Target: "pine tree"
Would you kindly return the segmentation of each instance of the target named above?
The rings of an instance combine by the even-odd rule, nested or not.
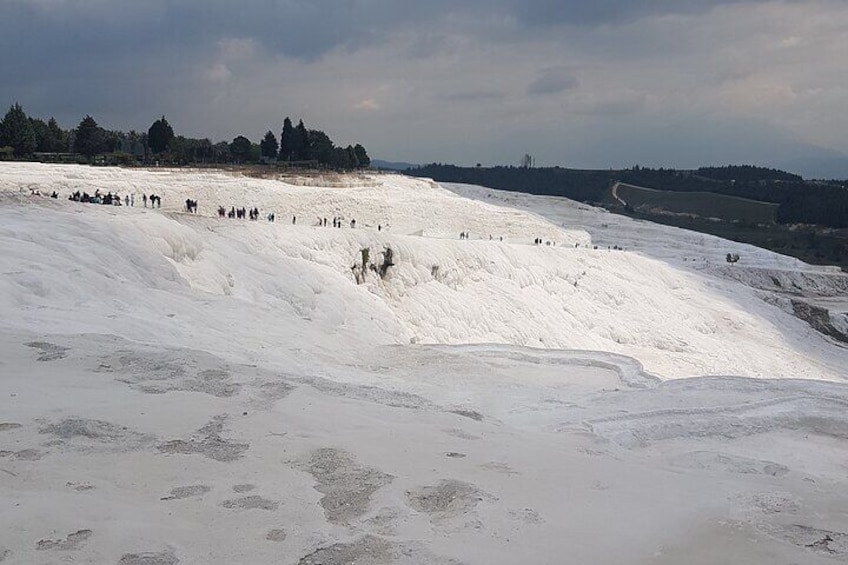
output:
[[[292,155],[292,159],[296,161],[304,161],[310,159],[309,150],[309,139],[308,132],[304,124],[301,118],[293,134]]]
[[[36,143],[35,152],[48,152],[47,148],[49,140],[48,141],[49,133],[47,123],[38,118],[28,118],[32,127],[35,137]]]
[[[366,168],[370,167],[370,159],[364,147],[360,144],[356,144],[354,147],[354,151],[360,168]]]
[[[244,162],[250,160],[252,144],[251,144],[250,140],[243,136],[238,136],[230,143],[230,152],[233,158],[238,162]]]
[[[160,153],[167,150],[174,137],[174,131],[163,114],[161,119],[154,122],[148,130],[148,146],[154,154]]]
[[[75,133],[74,148],[75,151],[90,158],[99,153],[103,152],[104,148],[105,132],[90,115],[86,115],[77,128]]]
[[[144,145],[143,140],[147,137],[143,134],[139,134],[136,130],[130,130],[126,137],[127,141],[127,145],[124,149],[124,151],[133,155],[140,156],[144,156]]]
[[[312,159],[317,160],[320,165],[328,166],[332,164],[334,152],[334,145],[331,139],[321,130],[309,130],[309,138],[310,154]]]
[[[337,147],[334,149],[333,160],[332,165],[334,169],[345,170],[351,168],[350,155],[346,149],[341,147]]]
[[[273,159],[277,158],[278,152],[278,143],[276,138],[272,131],[268,130],[260,144],[261,151],[261,155],[269,159]]]
[[[280,148],[279,159],[282,161],[291,161],[293,158],[293,148],[292,146],[294,138],[294,129],[291,121],[289,117],[285,117],[283,127],[280,139]]]
[[[17,157],[23,157],[32,153],[36,148],[36,139],[34,130],[32,124],[24,112],[20,104],[15,103],[9,110],[0,124],[0,147],[9,146],[13,148],[14,155]]]
[[[347,154],[347,160],[349,168],[356,169],[360,167],[360,164],[353,146],[349,145],[344,149]]]
[[[225,141],[221,141],[212,146],[212,154],[215,162],[220,163],[224,163],[230,161],[232,157],[230,150],[230,145]]]
[[[47,152],[64,152],[68,151],[68,136],[67,132],[61,129],[54,117],[50,117],[47,124],[48,130]]]

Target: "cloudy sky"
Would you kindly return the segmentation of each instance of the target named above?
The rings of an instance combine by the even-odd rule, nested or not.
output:
[[[279,133],[283,117],[303,118],[308,127],[323,129],[339,144],[362,142],[374,158],[420,162],[516,164],[524,153],[532,154],[539,165],[602,167],[641,165],[686,167],[737,162],[778,164],[834,160],[848,154],[848,7],[845,0],[433,0],[0,0],[1,105],[19,101],[31,116],[55,116],[65,128],[73,126],[88,112],[107,128],[146,130],[154,119],[165,113],[178,134],[222,140],[242,134],[256,141],[269,129]]]

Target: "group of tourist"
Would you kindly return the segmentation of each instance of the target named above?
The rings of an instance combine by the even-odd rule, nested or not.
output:
[[[255,207],[249,210],[243,207],[238,209],[231,207],[229,211],[223,206],[219,206],[217,212],[219,218],[240,219],[258,220],[261,215],[259,209]],[[196,213],[197,201],[186,200],[186,208],[189,212],[193,211]],[[340,228],[344,225],[341,217],[334,217],[331,225],[335,228]],[[315,225],[319,227],[326,227],[329,219],[318,217]],[[266,214],[265,218],[270,222],[275,222],[276,218],[276,213],[272,211]],[[356,219],[351,219],[349,224],[351,228],[356,228]],[[297,218],[295,214],[292,217],[292,225],[297,225]],[[378,231],[382,231],[382,225],[378,225]],[[192,205],[188,205],[191,201]]]
[[[93,195],[78,190],[69,195],[68,200],[77,202],[121,206],[135,206],[135,194],[130,194],[126,195],[122,198],[118,193],[114,194],[110,191],[103,195],[98,188]],[[154,194],[148,195],[143,193],[142,198],[145,208],[149,201],[151,207],[161,208],[161,197]],[[58,193],[54,190],[50,198],[58,198]],[[193,204],[193,211],[196,212],[196,201],[191,201]]]
[[[340,217],[333,217],[332,222],[332,227],[337,228],[341,228],[343,224],[343,219]],[[322,218],[318,217],[315,225],[319,227],[327,227],[328,221],[326,217]],[[351,219],[349,224],[352,229],[356,227],[356,219]],[[378,231],[381,231],[381,225],[378,225]]]
[[[149,199],[151,209],[152,207],[161,208],[161,196],[156,195],[152,193],[149,197],[144,193],[143,198],[144,205],[146,208]]]
[[[69,200],[80,202],[103,204],[120,206],[121,205],[134,206],[135,195],[126,195],[122,201],[120,195],[109,192],[103,196],[98,189],[92,197],[85,192],[77,191],[70,195]],[[247,218],[256,222],[260,217],[260,212],[257,206],[249,210],[243,207],[238,209],[231,207],[229,211],[224,206],[218,206],[218,218],[242,219]],[[149,200],[151,207],[161,208],[161,197],[154,194],[145,194],[141,197],[146,208]],[[197,200],[185,199],[185,212],[197,214]],[[556,242],[537,237],[533,240],[535,245],[556,246]],[[332,218],[331,226],[340,229],[343,225],[343,217],[337,216]],[[315,225],[321,227],[328,227],[328,219],[324,217],[318,217]],[[268,222],[275,222],[276,218],[275,212],[268,212],[265,217]],[[465,240],[470,239],[470,231],[461,231],[458,239]],[[356,219],[351,219],[349,223],[350,228],[356,228]],[[625,250],[624,248],[612,245],[611,250]],[[292,224],[296,225],[297,217],[292,215]],[[56,199],[58,194],[54,191],[51,197]],[[377,226],[378,231],[382,231],[382,224]],[[500,236],[496,239],[502,242],[504,237]],[[493,236],[489,234],[489,240],[495,240]],[[579,243],[575,243],[575,247],[579,247]],[[592,248],[597,249],[597,244]]]
[[[243,219],[246,217],[250,220],[258,220],[260,216],[260,210],[256,207],[248,210],[243,207],[238,209],[232,207],[228,212],[224,206],[219,206],[218,210],[217,210],[219,218],[239,219]],[[276,218],[276,214],[272,211],[266,215],[266,219],[270,222],[274,222]],[[196,213],[196,200],[193,207]]]
[[[468,240],[472,237],[470,237],[470,232],[464,231],[460,232],[459,239],[462,240]],[[491,241],[495,240],[495,238],[491,233],[487,238]],[[503,236],[498,236],[497,240],[503,242]]]
[[[534,239],[534,244],[537,245],[542,245],[551,246],[551,245],[555,246],[557,242],[547,241],[542,239],[544,238],[538,238]]]
[[[77,202],[110,205],[119,206],[123,205],[121,197],[117,194],[112,194],[111,191],[104,195],[99,190],[96,190],[94,195],[90,195],[86,192],[76,191],[69,196],[69,200]],[[127,196],[127,205],[129,205],[129,196]],[[52,197],[57,199],[58,195],[55,196],[51,195]]]

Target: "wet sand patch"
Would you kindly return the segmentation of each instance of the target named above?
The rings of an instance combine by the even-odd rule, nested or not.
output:
[[[198,430],[196,434],[187,440],[180,439],[168,441],[157,446],[161,453],[191,455],[198,454],[220,462],[231,462],[241,458],[251,445],[244,443],[240,443],[220,437],[226,421],[226,415],[220,415]]]
[[[61,346],[47,342],[39,341],[24,343],[28,347],[36,349],[40,351],[37,361],[42,362],[48,362],[58,360],[67,357],[67,353],[71,349],[66,347]]]
[[[129,553],[124,554],[119,561],[117,565],[175,565],[180,562],[173,550],[168,550],[157,552]]]
[[[286,530],[282,529],[271,529],[266,535],[266,540],[274,542],[283,542],[287,538],[287,534]]]
[[[435,485],[422,486],[414,490],[407,491],[407,501],[414,510],[428,514],[431,518],[442,519],[464,515],[474,510],[478,504],[489,496],[472,484],[452,479],[441,481]]]
[[[68,534],[65,539],[56,540],[44,539],[37,541],[36,550],[46,550],[65,551],[76,550],[84,542],[92,536],[93,532],[87,529],[84,529]]]
[[[393,480],[393,476],[373,468],[358,464],[349,453],[339,449],[323,448],[314,452],[306,463],[305,468],[315,479],[317,483],[315,488],[324,495],[320,502],[328,521],[335,524],[344,524],[363,515],[367,511],[373,493]]]
[[[211,487],[204,485],[190,485],[186,486],[176,487],[171,490],[169,495],[160,499],[164,501],[171,500],[178,500],[195,497],[199,497],[204,495],[211,491]]]
[[[280,504],[279,502],[270,500],[263,497],[254,495],[240,498],[227,500],[220,505],[228,509],[259,509],[269,511],[277,510]]]

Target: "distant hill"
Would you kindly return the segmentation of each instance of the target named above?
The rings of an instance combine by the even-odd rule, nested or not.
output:
[[[411,163],[387,161],[372,158],[371,163],[372,168],[387,170],[392,170],[401,171],[416,168],[420,165]]]
[[[451,165],[431,164],[407,172],[414,176],[426,176],[438,181],[468,183],[499,189],[538,194],[561,196],[588,203],[610,203],[609,189],[617,182],[664,191],[713,193],[760,201],[779,205],[777,221],[782,224],[814,224],[830,228],[848,228],[848,190],[842,182],[805,181],[799,176],[783,171],[761,167],[743,166],[708,167],[696,170],[655,169],[640,167],[618,170],[582,170],[561,168],[483,167],[459,167]]]
[[[763,225],[776,223],[778,204],[747,199],[718,193],[704,192],[686,192],[664,191],[617,183],[614,195],[631,208],[636,211],[658,214],[673,214],[720,220],[728,222]]]
[[[763,181],[803,181],[802,177],[796,174],[789,173],[785,171],[762,167],[747,165],[729,165],[720,167],[702,167],[693,172],[698,176],[721,181],[743,182],[752,181],[756,182]]]
[[[533,194],[560,196],[605,207],[609,210],[660,223],[674,225],[748,243],[800,258],[808,262],[840,265],[848,271],[848,198],[848,190],[842,182],[805,181],[800,176],[770,168],[747,166],[706,167],[694,170],[655,169],[638,167],[619,170],[582,170],[561,168],[481,167],[458,167],[450,165],[432,164],[405,172],[410,175],[428,177],[438,181],[463,183]]]
[[[848,157],[840,154],[831,156],[789,159],[782,163],[783,168],[795,171],[809,179],[848,179]]]

